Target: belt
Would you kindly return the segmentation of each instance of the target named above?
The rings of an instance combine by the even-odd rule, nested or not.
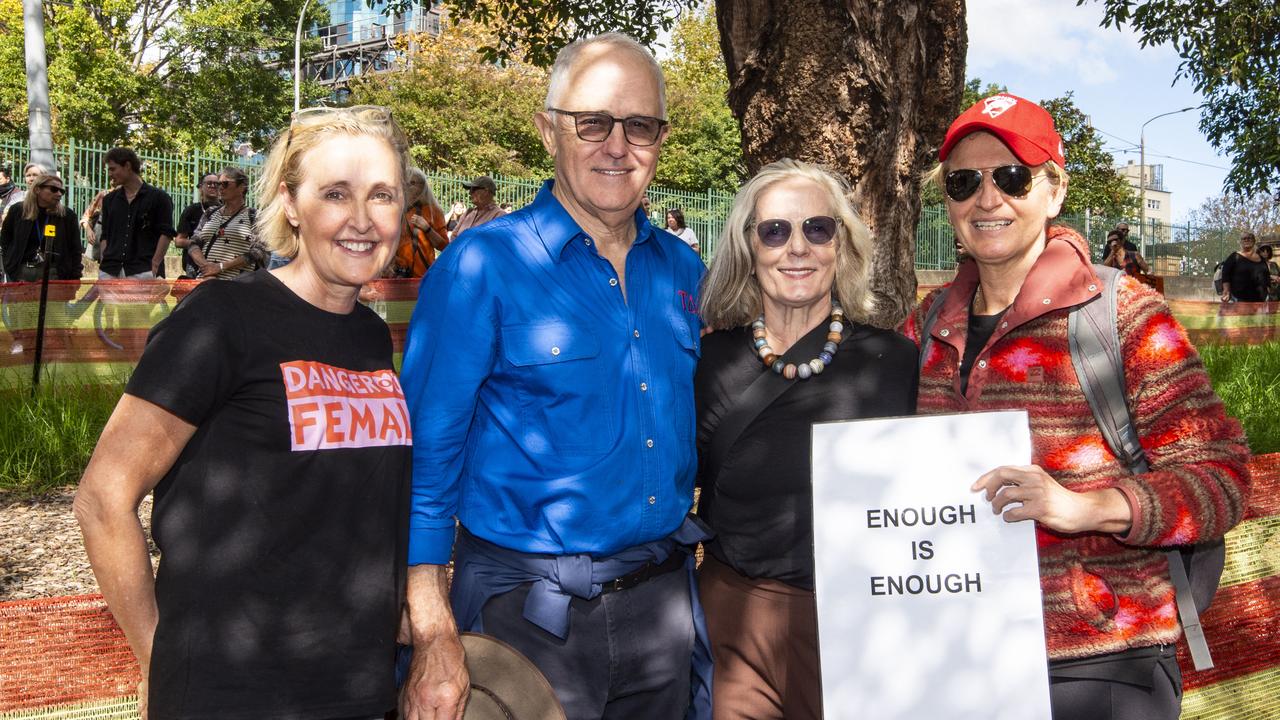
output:
[[[633,588],[648,580],[684,567],[688,556],[683,550],[675,548],[663,563],[647,563],[637,570],[602,584],[601,595]]]

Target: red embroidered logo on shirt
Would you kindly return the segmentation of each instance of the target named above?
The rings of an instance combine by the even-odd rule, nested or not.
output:
[[[293,451],[404,445],[412,445],[408,410],[400,383],[392,370],[358,372],[310,361],[295,361],[281,364],[291,427],[291,446]]]
[[[696,297],[692,294],[684,290],[677,290],[677,296],[681,306],[684,311],[693,314],[698,314],[698,303]]]

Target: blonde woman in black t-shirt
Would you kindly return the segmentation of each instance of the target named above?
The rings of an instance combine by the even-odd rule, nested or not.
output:
[[[74,502],[88,554],[105,599],[141,665],[140,709],[144,718],[292,718],[298,720],[380,717],[395,705],[394,654],[404,585],[411,436],[403,393],[392,366],[392,338],[383,320],[356,301],[361,285],[379,276],[398,240],[408,166],[407,141],[386,109],[366,107],[300,112],[272,148],[260,186],[262,232],[277,253],[293,259],[286,267],[225,282],[200,284],[151,332],[146,349],[98,443]],[[154,489],[153,535],[163,557],[154,577],[136,510],[142,498]]]
[[[822,718],[815,604],[810,439],[813,422],[913,414],[915,403],[917,355],[914,345],[901,335],[865,324],[873,307],[867,284],[871,257],[870,235],[849,204],[849,186],[834,174],[806,163],[786,159],[766,166],[738,192],[700,296],[704,322],[715,331],[704,337],[694,385],[698,424],[700,514],[716,532],[699,572],[699,586],[715,662],[713,712],[716,720],[801,720]]]

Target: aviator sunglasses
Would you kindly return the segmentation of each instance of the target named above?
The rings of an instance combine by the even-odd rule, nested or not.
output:
[[[755,224],[755,229],[760,242],[767,247],[776,248],[786,245],[790,239],[793,231],[793,224],[787,219],[770,219],[761,221]],[[838,219],[827,216],[815,216],[804,220],[801,224],[801,231],[806,240],[813,245],[824,245],[832,241],[840,224]]]
[[[974,169],[958,169],[946,173],[944,183],[947,196],[955,202],[961,202],[973,196],[981,186],[983,175],[988,171],[996,187],[1006,195],[1020,198],[1025,196],[1030,192],[1033,182],[1032,169],[1019,163],[992,168]]]

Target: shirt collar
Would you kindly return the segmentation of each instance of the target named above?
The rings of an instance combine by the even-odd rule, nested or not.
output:
[[[1047,231],[1045,248],[1028,273],[1014,302],[1006,312],[1004,319],[1011,328],[1050,311],[1077,305],[1099,294],[1101,284],[1092,266],[1084,240],[1073,230],[1060,226],[1052,226]],[[969,307],[978,283],[978,270],[975,262],[966,262],[961,265],[944,301],[936,326],[941,327],[967,325]]]
[[[562,257],[564,250],[572,240],[589,237],[569,214],[552,192],[554,180],[547,180],[543,184],[528,209],[541,241],[550,255],[558,260]],[[636,237],[634,244],[649,242],[654,234],[654,229],[641,208],[637,207],[634,215],[636,224]]]

